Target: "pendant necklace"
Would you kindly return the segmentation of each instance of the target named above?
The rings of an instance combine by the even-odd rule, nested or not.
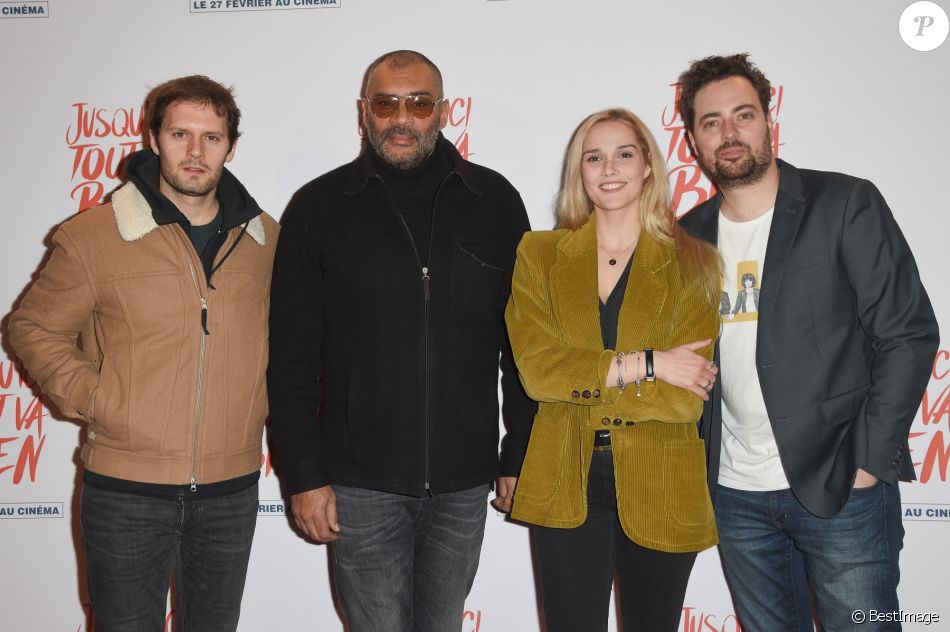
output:
[[[605,247],[600,244],[598,246],[604,253],[608,255],[608,264],[611,266],[615,266],[620,256],[634,248],[637,242],[634,242],[629,245],[624,247],[616,254],[612,253]]]

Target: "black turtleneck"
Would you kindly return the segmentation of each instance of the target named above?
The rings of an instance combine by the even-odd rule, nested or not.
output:
[[[409,169],[398,169],[388,164],[369,146],[367,150],[378,168],[378,174],[385,185],[391,199],[397,210],[401,214],[412,237],[422,266],[428,265],[435,198],[442,181],[453,170],[449,158],[438,144],[432,155],[420,166]]]

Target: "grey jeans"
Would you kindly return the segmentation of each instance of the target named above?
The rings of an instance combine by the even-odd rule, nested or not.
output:
[[[461,629],[464,602],[472,586],[478,565],[486,518],[488,484],[471,489],[427,497],[414,497],[334,485],[340,526],[340,539],[332,544],[334,577],[340,604],[352,632],[448,632]]]
[[[165,629],[166,609],[170,575],[174,576],[176,591],[175,629],[179,632],[220,632],[236,630],[258,509],[258,484],[251,487],[230,495],[191,501],[185,491],[176,499],[154,498],[83,485],[81,499],[81,523],[87,563],[87,576],[97,632],[157,632]]]

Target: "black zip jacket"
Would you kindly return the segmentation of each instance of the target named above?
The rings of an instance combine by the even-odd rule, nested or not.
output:
[[[406,224],[392,204],[370,156],[363,156],[308,183],[295,194],[283,216],[272,284],[268,381],[273,459],[291,495],[332,483],[407,495],[437,494],[471,488],[519,472],[537,405],[523,393],[513,362],[504,323],[504,309],[509,293],[516,248],[529,223],[519,193],[499,174],[463,160],[451,143],[441,138],[437,151],[445,151],[453,166],[436,195],[428,266],[423,267]],[[498,363],[502,369],[503,417],[507,432],[498,461]]]

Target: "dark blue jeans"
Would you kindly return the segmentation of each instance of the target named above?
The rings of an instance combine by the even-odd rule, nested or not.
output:
[[[825,519],[812,515],[797,500],[791,490],[752,492],[718,486],[715,505],[721,552],[728,582],[743,629],[747,632],[813,631],[808,586],[809,581],[815,594],[819,619],[825,632],[859,629],[865,631],[901,630],[900,623],[867,621],[858,627],[851,616],[856,610],[867,616],[869,611],[888,612],[898,611],[899,554],[904,540],[898,487],[879,482],[869,488],[855,489],[847,504],[836,517]]]
[[[485,525],[489,488],[487,484],[472,489],[420,498],[334,485],[340,528],[340,538],[332,546],[334,576],[339,602],[352,632],[447,632],[461,629],[464,603],[473,583],[478,564]]]
[[[176,499],[155,498],[107,490],[85,485],[81,494],[81,525],[86,555],[88,582],[97,632],[159,632],[164,630],[170,576],[174,576],[176,591],[176,630],[183,632],[231,631],[236,630],[258,508],[258,487],[256,483],[249,489],[225,496],[194,501],[184,492]]]

